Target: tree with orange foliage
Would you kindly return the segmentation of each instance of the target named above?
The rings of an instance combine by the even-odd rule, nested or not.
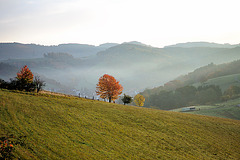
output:
[[[28,91],[32,88],[33,88],[33,76],[34,76],[30,69],[29,69],[26,64],[21,70],[21,71],[17,73],[17,77],[16,77],[18,81],[19,85],[17,86],[21,88],[18,89],[22,90],[24,89]]]
[[[29,68],[28,68],[26,64],[21,70],[21,71],[17,73],[17,78],[16,76],[17,79],[26,83],[32,83],[33,79],[33,74]]]
[[[110,103],[113,99],[113,101],[117,99],[122,92],[123,88],[122,85],[119,84],[119,80],[118,82],[113,76],[106,74],[103,75],[103,76],[99,78],[99,81],[97,85],[96,90],[97,95],[101,95],[99,96],[104,99],[108,99]]]

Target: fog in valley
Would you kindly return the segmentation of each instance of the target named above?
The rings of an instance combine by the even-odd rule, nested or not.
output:
[[[81,96],[85,96],[89,97],[96,96],[95,93],[96,85],[100,77],[105,74],[110,74],[116,78],[124,88],[123,92],[133,96],[137,93],[143,91],[147,88],[154,88],[164,84],[180,76],[188,73],[200,67],[213,63],[217,64],[229,62],[240,58],[240,46],[225,47],[225,45],[216,44],[215,46],[211,43],[198,43],[190,43],[174,45],[161,48],[157,48],[134,42],[128,42],[130,43],[101,45],[101,49],[95,46],[87,45],[88,49],[87,51],[85,45],[69,44],[71,47],[65,44],[66,48],[62,48],[63,45],[59,45],[61,48],[55,47],[55,51],[52,47],[33,45],[14,44],[8,44],[8,49],[5,44],[0,44],[5,47],[0,53],[1,63],[8,64],[5,68],[5,72],[1,69],[0,75],[2,79],[8,80],[17,75],[14,75],[22,66],[27,65],[32,70],[34,74],[39,75],[46,83],[45,89],[52,91],[76,95],[80,92]],[[29,53],[35,53],[34,57],[29,59]],[[15,47],[15,52],[11,49]],[[20,52],[22,56],[18,56]]]

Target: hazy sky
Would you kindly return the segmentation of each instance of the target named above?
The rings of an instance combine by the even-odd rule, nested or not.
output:
[[[48,45],[55,45],[61,43],[77,43],[98,45],[107,42],[113,42],[120,43],[130,41],[139,41],[152,46],[160,47],[181,42],[198,41],[204,41],[220,43],[227,43],[236,44],[240,43],[240,8],[240,0],[0,0],[0,42],[11,42],[32,43]]]

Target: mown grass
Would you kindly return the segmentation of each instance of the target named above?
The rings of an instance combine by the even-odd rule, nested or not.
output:
[[[4,90],[0,90],[0,134],[13,134],[17,136],[23,135],[27,136],[25,140],[25,146],[15,145],[16,150],[14,154],[22,159],[240,159],[240,121],[220,118],[164,111],[130,106],[126,106],[72,97],[67,97],[52,95],[44,95],[17,93]]]
[[[226,102],[220,103],[213,105],[207,105],[195,106],[196,110],[194,111],[188,111],[185,113],[188,113],[202,115],[212,116],[224,118],[228,118],[238,120],[240,120],[240,107],[237,105],[240,105],[240,98],[232,100],[230,100]],[[171,110],[177,112],[181,112],[182,110],[182,108],[178,108],[178,109]],[[184,106],[183,108],[185,108]]]

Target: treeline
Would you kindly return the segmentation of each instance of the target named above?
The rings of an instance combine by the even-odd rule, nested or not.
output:
[[[206,66],[196,69],[195,71],[188,74],[177,79],[175,80],[182,82],[183,87],[184,86],[189,85],[195,83],[203,83],[210,79],[228,75],[236,74],[240,73],[240,69],[239,71],[240,65],[240,60],[237,60],[230,63],[226,63],[218,65],[216,65],[212,63]]]
[[[37,68],[41,69],[45,68],[64,69],[70,67],[77,67],[82,64],[80,63],[82,62],[81,59],[77,58],[75,58],[71,55],[67,53],[56,53],[53,52],[49,53],[45,53],[42,58],[28,59],[9,59],[5,61],[3,65],[6,64],[14,66],[18,68],[19,68],[25,65],[26,64],[31,68]],[[10,66],[9,68],[11,69]],[[5,66],[4,68],[6,68]],[[0,70],[1,72],[1,68]]]
[[[162,86],[151,89],[147,89],[141,93],[146,99],[145,106],[149,107],[150,106],[155,106],[162,109],[170,109],[177,108],[185,106],[200,104],[204,104],[213,103],[216,101],[232,99],[235,96],[226,96],[225,90],[220,93],[219,87],[215,87],[211,86],[205,86],[203,83],[210,79],[228,75],[236,74],[240,74],[240,60],[237,60],[230,63],[220,64],[221,65],[216,65],[212,63],[206,66],[199,68],[192,72],[186,75],[179,77],[172,81],[168,82]],[[188,90],[192,90],[192,95],[185,95],[182,90]],[[203,85],[197,88],[191,86],[196,83],[202,84]],[[213,93],[217,95],[218,98],[214,97]],[[183,95],[179,95],[180,92]],[[190,91],[186,93],[191,93]]]
[[[228,63],[217,65],[212,63],[206,66],[201,67],[186,75],[182,76],[179,77],[172,81],[170,81],[166,83],[162,86],[151,89],[149,89],[145,90],[142,94],[145,96],[152,94],[156,94],[162,90],[171,91],[176,89],[182,87],[196,83],[203,83],[210,79],[228,75],[237,74],[239,74],[240,72],[240,60],[237,60],[230,63]]]
[[[44,54],[44,58],[47,58],[60,59],[64,60],[69,59],[74,59],[74,58],[71,54],[65,53],[56,53],[52,52],[50,53],[46,53]]]
[[[10,81],[9,82],[5,81],[2,79],[0,79],[0,88],[5,89],[13,90],[17,90],[31,92],[36,90],[38,92],[43,88],[41,87],[45,86],[45,82],[42,80],[41,80],[39,76],[34,76],[29,68],[25,65],[21,70],[21,71],[17,73],[17,77],[10,79]]]
[[[167,110],[184,107],[184,106],[201,105],[211,104],[231,99],[235,98],[240,97],[240,87],[234,86],[229,87],[223,94],[219,86],[211,85],[207,86],[202,86],[195,88],[197,87],[191,86],[187,86],[179,88],[173,91],[169,91],[163,90],[156,94],[150,95],[146,98],[145,107],[151,107],[149,106],[155,107],[159,109]]]

